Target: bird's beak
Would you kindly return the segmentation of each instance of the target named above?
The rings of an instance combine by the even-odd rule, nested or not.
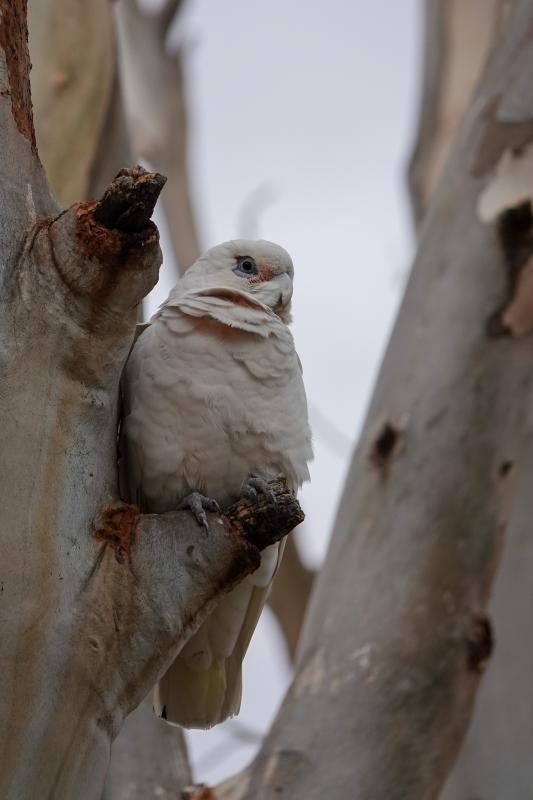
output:
[[[277,291],[279,290],[279,298],[273,310],[277,312],[289,306],[292,298],[293,288],[292,281],[286,273],[282,273],[271,280]]]

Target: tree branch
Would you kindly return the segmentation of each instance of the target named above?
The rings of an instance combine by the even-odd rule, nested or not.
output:
[[[115,229],[128,233],[140,232],[146,228],[150,220],[160,193],[167,179],[158,173],[149,173],[140,166],[135,169],[125,169],[120,171],[111,184],[105,191],[101,199],[95,207],[93,213],[94,219],[109,229]]]

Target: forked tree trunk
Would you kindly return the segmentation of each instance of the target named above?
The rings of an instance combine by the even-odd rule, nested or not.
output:
[[[225,798],[312,800],[333,797],[338,800],[432,800],[438,796],[467,731],[475,696],[493,646],[492,626],[485,610],[508,532],[526,540],[531,530],[533,359],[533,310],[529,289],[533,243],[530,197],[515,183],[530,168],[533,137],[533,1],[517,0],[465,119],[421,230],[419,250],[345,489],[329,554],[314,591],[297,663],[297,675],[257,759],[240,778],[220,789]],[[518,648],[506,658],[520,659]]]
[[[292,497],[277,484],[278,509],[272,534],[268,507],[241,505],[226,517],[211,516],[209,536],[202,535],[188,512],[140,516],[136,508],[120,502],[117,494],[116,451],[118,380],[132,340],[138,303],[156,281],[160,260],[157,229],[149,220],[164,179],[138,169],[126,171],[113,182],[100,201],[81,202],[62,213],[53,200],[36,151],[30,101],[25,0],[0,0],[0,423],[2,450],[0,465],[0,632],[0,797],[6,800],[33,800],[38,797],[87,800],[100,797],[109,758],[110,744],[128,712],[138,704],[221,596],[259,564],[259,550],[294,527],[301,518]]]

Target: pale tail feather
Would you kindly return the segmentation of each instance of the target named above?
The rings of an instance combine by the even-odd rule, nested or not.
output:
[[[183,655],[179,654],[156,688],[154,698],[155,713],[169,722],[187,728],[209,728],[237,714],[240,710],[242,689],[242,663],[270,589],[270,585],[252,587],[248,605],[233,652],[226,658],[214,659],[208,670],[194,670],[188,666]],[[278,565],[285,545],[284,540],[280,543]],[[210,622],[207,620],[195,636],[202,635],[202,628]],[[253,580],[253,576],[246,580]]]

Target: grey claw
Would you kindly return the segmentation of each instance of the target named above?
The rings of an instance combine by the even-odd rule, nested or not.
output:
[[[257,497],[258,493],[265,495],[269,498],[273,505],[277,504],[275,495],[268,482],[261,478],[255,476],[251,476],[242,484],[242,494],[247,497],[253,500]]]
[[[208,522],[205,510],[220,513],[220,508],[217,502],[212,498],[205,496],[198,492],[192,492],[181,501],[179,509],[189,509],[193,514],[197,522],[208,532]]]
[[[241,492],[243,496],[251,500],[255,500],[257,497],[257,490],[246,482],[241,486]]]

